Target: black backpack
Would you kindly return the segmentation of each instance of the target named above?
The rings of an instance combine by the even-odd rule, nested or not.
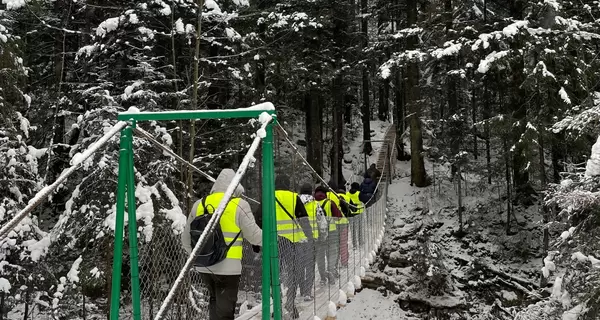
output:
[[[197,254],[194,263],[195,266],[202,267],[208,267],[217,264],[225,259],[228,251],[238,238],[241,232],[238,233],[231,243],[227,245],[219,222],[211,234],[208,235],[206,241]],[[191,244],[192,248],[195,247],[200,238],[200,237],[206,228],[215,210],[215,209],[211,204],[210,206],[214,211],[209,212],[205,204],[205,198],[203,198],[201,204],[204,210],[204,214],[195,218],[190,225]]]

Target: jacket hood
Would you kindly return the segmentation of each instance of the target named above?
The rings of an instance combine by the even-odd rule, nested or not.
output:
[[[324,186],[320,186],[318,187],[317,187],[314,194],[314,198],[318,201],[319,201],[323,200],[327,198],[327,191],[328,191]]]
[[[289,190],[291,184],[289,176],[288,176],[284,174],[278,174],[275,179],[275,189],[278,190]]]
[[[373,182],[373,181],[370,177],[366,177],[363,181],[363,183],[368,184],[372,184]]]
[[[235,175],[235,171],[231,169],[223,169],[219,174],[210,192],[211,193],[225,192],[229,185],[232,181]],[[234,197],[239,197],[243,194],[244,190],[243,186],[239,183],[233,194]]]
[[[323,192],[319,191],[316,191],[314,195],[315,200],[319,201],[327,199],[327,194]]]
[[[300,190],[300,194],[305,195],[312,195],[312,190],[313,188],[311,184],[309,183],[305,183],[301,186]]]
[[[351,194],[355,194],[361,190],[357,189],[352,188],[352,189],[349,190],[350,195]]]

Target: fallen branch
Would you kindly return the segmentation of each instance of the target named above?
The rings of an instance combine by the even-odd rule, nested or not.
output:
[[[498,277],[499,280],[505,284],[521,291],[530,297],[534,297],[538,299],[542,299],[542,296],[536,292],[530,290],[521,285],[521,284],[503,279]]]
[[[522,286],[527,286],[534,289],[539,289],[539,285],[526,279],[521,278],[511,275],[492,266],[487,265],[478,261],[474,261],[475,268],[480,268],[489,272],[501,278],[507,279],[518,284]]]

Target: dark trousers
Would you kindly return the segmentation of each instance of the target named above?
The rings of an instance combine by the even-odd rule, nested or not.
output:
[[[241,275],[218,275],[201,273],[201,277],[204,284],[207,288],[209,293],[209,320],[234,320],[236,303],[237,303],[238,289]]]
[[[281,277],[282,283],[287,289],[284,306],[290,312],[295,309],[295,299],[300,281],[300,268],[296,264],[297,259],[296,258],[297,251],[296,244],[283,237],[278,237],[278,249],[279,249]]]
[[[315,276],[315,246],[310,243],[296,243],[296,261],[295,265],[299,268],[300,278],[300,283],[299,283],[301,295],[304,296],[312,296],[312,290],[314,282]]]
[[[327,240],[325,240],[321,236],[320,239],[315,242],[315,247],[314,251],[315,253],[315,257],[319,273],[321,281],[327,281],[328,271],[327,273],[326,262]]]
[[[339,227],[338,230],[329,232],[327,248],[327,270],[329,271],[330,275],[337,278],[338,274],[337,269],[338,268],[339,256],[340,240]]]
[[[363,217],[362,214],[354,216],[351,220],[352,230],[352,234],[353,246],[356,250],[361,244],[362,246],[363,234],[362,225],[361,221]]]

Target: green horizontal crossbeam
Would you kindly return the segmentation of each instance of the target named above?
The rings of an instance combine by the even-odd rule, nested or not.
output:
[[[127,112],[119,113],[118,120],[125,121],[135,120],[136,121],[167,121],[171,120],[212,119],[252,118],[257,118],[261,113],[265,112],[271,115],[275,115],[275,110],[266,107],[263,109],[252,109],[248,108],[244,109],[222,109],[200,110],[174,111],[148,112]]]

